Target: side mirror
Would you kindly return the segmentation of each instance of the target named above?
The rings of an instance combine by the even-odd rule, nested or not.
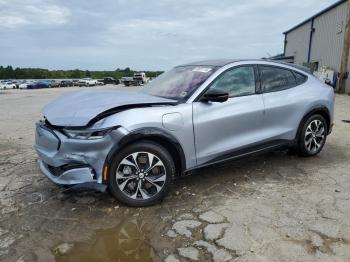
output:
[[[207,102],[220,102],[220,103],[224,102],[228,100],[229,96],[228,92],[225,91],[221,89],[210,89],[206,91],[200,100],[200,101]]]

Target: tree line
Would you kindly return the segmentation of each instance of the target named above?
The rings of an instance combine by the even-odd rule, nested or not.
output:
[[[136,71],[129,69],[131,68],[119,69],[119,68],[113,71],[97,71],[81,70],[77,69],[73,70],[52,70],[37,68],[14,68],[11,66],[4,67],[0,65],[0,79],[67,79],[77,79],[81,78],[90,77],[96,79],[101,79],[105,77],[114,77],[115,79],[119,79],[122,77],[129,77],[133,76]],[[147,75],[147,76],[152,78],[157,76],[163,72],[160,71],[144,71]]]

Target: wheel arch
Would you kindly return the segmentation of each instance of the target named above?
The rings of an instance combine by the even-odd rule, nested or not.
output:
[[[129,145],[139,141],[151,141],[159,144],[169,151],[169,152],[173,158],[176,170],[176,173],[178,176],[182,174],[186,168],[186,160],[184,152],[181,145],[177,139],[171,134],[159,128],[141,128],[133,131],[121,139],[111,150],[107,156],[105,163],[105,166],[109,166],[114,156],[121,150]]]
[[[327,107],[323,106],[317,106],[308,111],[303,117],[299,123],[299,125],[296,136],[295,140],[298,141],[299,136],[301,131],[302,131],[303,125],[307,119],[313,115],[319,114],[325,118],[327,125],[327,130],[328,134],[327,135],[330,133],[331,129],[331,116],[329,111]]]

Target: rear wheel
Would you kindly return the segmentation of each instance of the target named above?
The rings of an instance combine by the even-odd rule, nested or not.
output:
[[[327,123],[324,117],[320,115],[313,115],[306,120],[299,135],[298,142],[298,151],[301,156],[314,156],[320,153],[325,145],[326,139],[328,132]]]
[[[109,174],[109,187],[112,194],[121,202],[127,205],[136,207],[152,205],[159,202],[168,192],[175,175],[175,168],[173,160],[168,151],[162,146],[150,141],[145,141],[143,142],[139,142],[126,147],[114,157]]]

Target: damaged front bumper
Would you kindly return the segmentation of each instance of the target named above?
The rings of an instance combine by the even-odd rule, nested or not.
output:
[[[36,124],[35,143],[35,148],[40,159],[39,164],[42,173],[48,177],[53,182],[61,185],[94,184],[103,184],[103,171],[106,158],[111,151],[128,132],[122,127],[113,130],[103,137],[99,139],[90,140],[78,139],[73,139],[68,137],[58,130],[41,121]]]

